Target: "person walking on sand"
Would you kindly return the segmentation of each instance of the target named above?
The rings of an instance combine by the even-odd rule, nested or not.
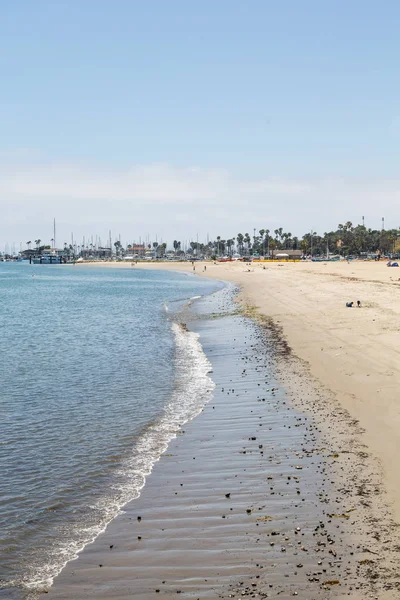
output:
[[[204,273],[206,270],[206,265],[204,265]]]

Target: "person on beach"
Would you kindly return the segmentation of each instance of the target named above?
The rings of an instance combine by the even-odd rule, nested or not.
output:
[[[206,265],[204,265],[204,271],[206,271]]]
[[[346,302],[346,307],[351,307],[349,308],[353,307],[353,304],[355,303],[351,302]]]
[[[361,307],[361,301],[359,300],[357,300],[357,307]]]

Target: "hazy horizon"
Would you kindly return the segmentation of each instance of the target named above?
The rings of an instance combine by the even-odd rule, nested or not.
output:
[[[7,2],[0,7],[0,72],[2,77],[0,163],[0,247],[39,238],[48,243],[52,237],[53,217],[57,222],[57,245],[92,235],[107,239],[109,229],[124,242],[148,236],[153,240],[225,238],[262,228],[282,228],[300,237],[311,228],[321,234],[348,220],[379,230],[382,216],[388,229],[399,226],[400,177],[397,162],[400,128],[397,69],[399,4],[389,0],[382,7],[373,2],[335,0],[328,7],[315,0],[275,2],[227,0],[190,5],[182,0],[138,2],[125,0],[72,1],[62,5],[45,0],[34,3],[26,0],[17,4]]]

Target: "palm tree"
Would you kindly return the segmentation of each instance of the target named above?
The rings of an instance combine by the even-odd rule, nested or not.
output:
[[[274,230],[275,235],[275,239],[277,243],[279,237],[279,243],[282,244],[282,241],[283,231],[282,227]]]
[[[30,250],[30,248],[32,241],[27,241],[26,243],[28,247],[28,250]]]
[[[250,248],[251,240],[249,234],[250,233],[245,233],[244,240],[247,246],[248,252],[250,252]]]
[[[289,232],[281,234],[283,239],[284,239],[284,246],[287,250],[288,247],[289,249],[291,245],[292,234]]]
[[[243,253],[243,246],[244,238],[243,234],[239,233],[238,233],[236,238],[238,246],[239,253],[242,255]]]
[[[152,243],[154,250],[154,257],[156,258],[157,256],[158,242],[153,242],[153,245]]]
[[[228,254],[232,254],[232,246],[234,245],[235,241],[234,239],[230,238],[227,240],[226,241],[226,245],[228,249]]]
[[[267,243],[267,255],[269,258],[269,248],[270,236],[269,238],[270,230],[268,229],[265,230],[265,235]]]
[[[265,242],[264,237],[265,231],[264,229],[260,229],[259,231],[260,239],[260,251],[262,248],[262,252],[264,256],[265,254]]]
[[[162,257],[164,256],[166,251],[167,245],[164,241],[162,244],[158,246],[158,251],[160,256]]]
[[[120,241],[118,239],[114,244],[116,255],[117,257],[119,254],[122,246]],[[90,244],[92,250],[93,247],[93,244]]]
[[[40,246],[41,241],[42,240],[38,239],[34,241],[36,242],[35,243],[36,245],[38,251]]]

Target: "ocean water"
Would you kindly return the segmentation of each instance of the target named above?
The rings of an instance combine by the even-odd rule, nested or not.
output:
[[[64,565],[99,534],[127,502],[138,496],[152,467],[182,424],[200,412],[212,393],[213,383],[209,376],[210,366],[196,335],[178,326],[179,316],[191,298],[207,295],[221,288],[222,284],[181,273],[112,268],[0,263],[0,596],[10,598],[34,598],[48,587]]]

